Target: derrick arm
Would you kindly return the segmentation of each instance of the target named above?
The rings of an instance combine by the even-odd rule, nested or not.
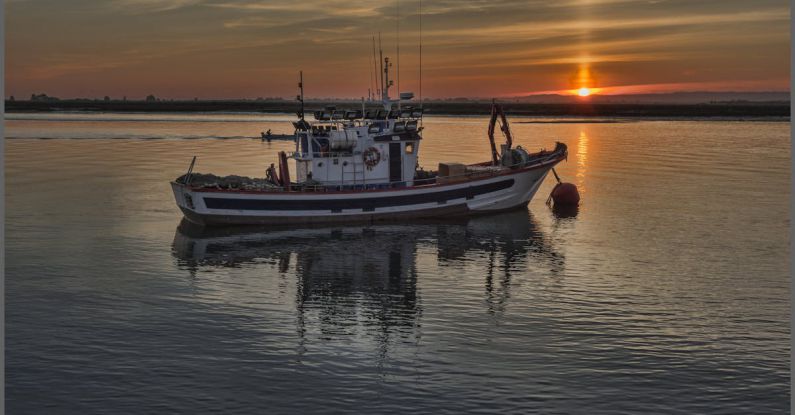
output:
[[[501,105],[497,106],[501,121],[501,129],[504,134],[506,138],[506,143],[508,146],[508,148],[512,148],[512,137],[507,119],[505,114]]]
[[[494,133],[498,117],[499,115],[500,123],[500,129],[506,138],[506,143],[509,149],[512,147],[512,136],[506,116],[501,105],[493,102],[492,107],[488,130],[488,134],[492,152],[492,160],[494,165],[499,164],[499,155],[497,151],[494,135]]]
[[[488,135],[490,143],[492,154],[492,159],[493,165],[499,165],[499,158],[496,147],[494,135],[494,132],[497,119],[497,104],[493,103],[492,107],[491,116],[489,123],[488,130]]]

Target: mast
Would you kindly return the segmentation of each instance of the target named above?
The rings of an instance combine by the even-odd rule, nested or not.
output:
[[[389,61],[389,56],[384,59],[384,73],[383,71],[384,79],[384,88],[382,92],[382,97],[386,112],[389,111],[391,106],[389,95],[389,89],[393,82],[389,80],[389,68],[391,65]]]

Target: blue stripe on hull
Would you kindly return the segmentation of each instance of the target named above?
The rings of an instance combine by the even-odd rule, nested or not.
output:
[[[372,210],[378,208],[401,206],[436,202],[442,203],[455,199],[468,198],[509,188],[514,185],[514,178],[497,182],[458,189],[412,195],[390,196],[384,196],[368,198],[344,199],[303,200],[287,199],[248,199],[204,197],[206,208],[213,209],[267,211],[272,210],[331,210],[354,209]]]
[[[450,206],[442,206],[433,208],[390,213],[366,212],[353,215],[283,216],[221,214],[200,214],[185,208],[181,208],[185,216],[190,221],[205,226],[240,225],[293,225],[300,224],[304,225],[338,223],[368,223],[398,221],[410,219],[415,220],[434,218],[450,219],[463,217],[471,213],[464,203]]]

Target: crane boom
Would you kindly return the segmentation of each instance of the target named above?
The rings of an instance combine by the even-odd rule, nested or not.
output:
[[[512,136],[507,119],[504,112],[502,105],[493,102],[492,105],[491,116],[488,128],[488,133],[492,154],[492,160],[494,165],[499,165],[500,156],[497,150],[494,135],[495,128],[498,118],[500,119],[500,129],[506,138],[506,143],[509,150],[512,146]]]

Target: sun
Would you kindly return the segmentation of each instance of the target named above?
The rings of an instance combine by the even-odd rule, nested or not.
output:
[[[590,95],[591,94],[591,90],[590,89],[586,87],[582,87],[577,91],[578,95],[582,97],[586,97]]]

